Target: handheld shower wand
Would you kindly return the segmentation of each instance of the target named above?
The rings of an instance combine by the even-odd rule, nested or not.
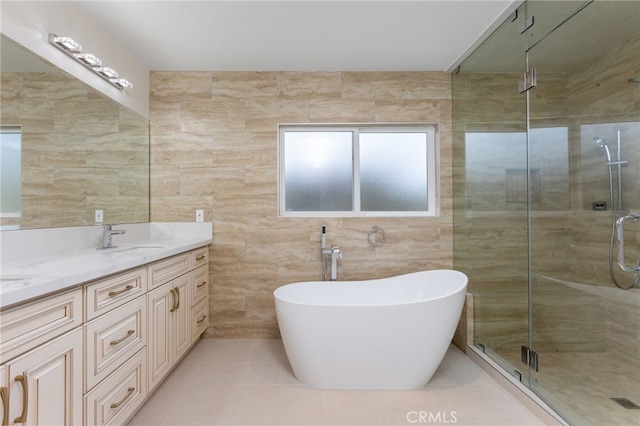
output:
[[[326,248],[326,226],[324,225],[322,225],[321,244],[322,249],[325,250]]]
[[[326,282],[327,279],[327,255],[328,253],[326,249],[326,226],[322,224],[321,231],[321,250],[323,262],[323,277]]]
[[[610,151],[606,143],[602,138],[598,137],[594,137],[593,140],[597,145],[599,147],[604,149],[606,153],[607,159],[607,163],[611,163],[611,156]]]

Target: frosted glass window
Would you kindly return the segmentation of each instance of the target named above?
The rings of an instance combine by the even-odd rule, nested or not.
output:
[[[366,216],[434,216],[438,215],[436,191],[437,185],[435,127],[380,125],[357,126],[351,125],[300,125],[279,125],[279,162],[278,211],[281,216],[335,217]]]
[[[8,127],[0,128],[0,216],[5,217],[20,217],[21,211],[21,129],[18,127]]]
[[[353,132],[319,132],[291,131],[284,133],[284,164],[286,211],[351,211],[353,207]]]
[[[426,133],[360,133],[359,145],[360,163],[360,179],[361,211],[428,211],[427,180],[427,148]]]

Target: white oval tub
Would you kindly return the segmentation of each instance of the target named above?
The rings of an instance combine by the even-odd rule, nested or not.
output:
[[[294,373],[298,380],[312,387],[327,389],[417,389],[427,383],[441,362],[451,342],[461,314],[468,280],[466,274],[453,270],[430,270],[387,278],[365,281],[301,282],[282,286],[274,291],[277,319],[286,353]]]

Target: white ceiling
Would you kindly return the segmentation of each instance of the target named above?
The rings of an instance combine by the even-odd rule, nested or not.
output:
[[[80,1],[75,4],[101,26],[151,70],[174,71],[447,71],[512,4],[512,0],[476,1],[443,0],[385,1],[269,1],[176,1]]]

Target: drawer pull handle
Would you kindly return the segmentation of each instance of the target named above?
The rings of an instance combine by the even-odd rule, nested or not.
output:
[[[197,323],[197,324],[201,324],[207,317],[207,315],[205,315],[201,318],[203,319],[198,320]]]
[[[173,297],[173,304],[171,310],[170,308],[170,312],[173,312],[177,310],[178,308],[179,300],[179,296],[175,295],[178,293],[178,290],[174,288],[170,290]]]
[[[122,342],[129,337],[135,333],[135,330],[128,330],[126,336],[123,337],[117,340],[114,340],[110,342],[110,345],[117,345]]]
[[[200,261],[205,259],[206,255],[202,254],[204,255],[200,255],[196,257],[196,261]]]
[[[116,403],[112,403],[110,406],[110,408],[114,409],[119,407],[122,404],[132,395],[135,390],[135,387],[130,387],[127,389],[127,393],[124,398],[120,401]]]
[[[14,423],[26,423],[28,410],[28,387],[26,375],[19,375],[15,377],[15,381],[21,383],[23,392],[22,396],[23,398],[23,407],[21,415],[14,420]]]
[[[131,285],[127,285],[124,289],[117,291],[112,291],[108,293],[109,298],[110,297],[114,297],[125,292],[132,290],[134,287]]]
[[[197,286],[195,287],[200,288],[206,285],[207,283],[208,282],[204,281],[202,283],[197,285]]]
[[[9,409],[8,392],[7,387],[3,387],[1,388],[0,389],[0,398],[2,399],[3,415],[2,422],[2,426],[8,426]]]

